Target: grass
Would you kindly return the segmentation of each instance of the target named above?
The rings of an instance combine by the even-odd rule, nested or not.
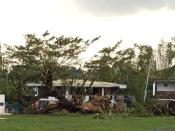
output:
[[[93,119],[91,115],[70,114],[59,114],[55,115],[21,115],[7,116],[7,120],[0,120],[0,131],[156,131],[152,129],[170,128],[174,128],[175,131],[175,117],[143,117],[123,116],[114,116],[113,119],[105,119],[101,120]]]

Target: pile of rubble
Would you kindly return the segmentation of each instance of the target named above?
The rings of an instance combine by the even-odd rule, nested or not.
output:
[[[152,110],[152,114],[157,115],[175,115],[175,101],[158,101],[157,103],[153,105]]]
[[[85,113],[95,113],[97,112],[102,113],[106,113],[110,111],[112,107],[111,106],[111,102],[108,97],[98,96],[94,96],[91,100],[85,103],[83,103],[80,107],[81,111]]]
[[[70,112],[76,112],[78,111],[84,113],[108,113],[114,111],[123,112],[124,110],[124,97],[119,98],[119,101],[116,103],[112,102],[107,96],[100,96],[94,95],[96,96],[89,96],[91,97],[87,100],[85,100],[85,96],[79,95],[76,96],[75,95],[71,101],[67,99],[64,97],[58,99],[49,97],[48,98],[40,99],[34,103],[32,105],[32,112],[35,113],[47,113],[51,111],[58,110],[62,110],[62,109],[66,110]]]

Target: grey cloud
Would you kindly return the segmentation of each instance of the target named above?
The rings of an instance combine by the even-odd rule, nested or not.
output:
[[[107,14],[128,14],[135,13],[141,10],[157,10],[165,7],[167,8],[174,9],[175,5],[175,0],[76,0],[77,7],[81,10],[97,14],[102,14],[100,15]]]

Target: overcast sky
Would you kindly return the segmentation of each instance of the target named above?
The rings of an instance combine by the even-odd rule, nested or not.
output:
[[[172,9],[173,9],[175,5],[175,1],[173,0],[75,0],[77,5],[79,5],[79,9],[80,7],[81,9],[89,12],[94,13],[98,15],[120,15],[137,13],[142,10],[153,11],[158,10],[163,8]]]
[[[86,39],[91,39],[97,36],[102,35],[101,39],[93,46],[91,47],[89,51],[94,52],[105,46],[109,46],[113,44],[122,39],[123,41],[122,47],[126,47],[131,46],[135,43],[152,45],[154,48],[162,38],[169,39],[175,35],[175,0],[0,0],[0,42],[10,44],[23,44],[24,40],[23,35],[29,33],[35,33],[39,35],[48,30],[55,35],[78,36],[82,37]]]

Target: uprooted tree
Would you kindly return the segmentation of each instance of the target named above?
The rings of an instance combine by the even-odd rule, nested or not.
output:
[[[51,36],[49,32],[47,31],[41,36],[43,37],[39,37],[34,34],[29,34],[25,35],[25,39],[26,41],[25,45],[13,46],[7,46],[7,48],[6,52],[8,55],[11,66],[12,66],[11,71],[9,74],[9,77],[16,87],[16,92],[18,96],[18,100],[21,105],[22,97],[22,90],[26,83],[27,82],[37,82],[42,81],[43,89],[42,93],[40,97],[43,97],[51,95],[56,95],[52,86],[52,81],[53,79],[57,79],[59,73],[60,75],[61,73],[61,68],[64,66],[69,66],[77,64],[79,54],[86,50],[87,47],[95,41],[100,37],[98,37],[92,40],[84,40],[81,38],[77,37],[73,38],[74,37],[55,36]]]

